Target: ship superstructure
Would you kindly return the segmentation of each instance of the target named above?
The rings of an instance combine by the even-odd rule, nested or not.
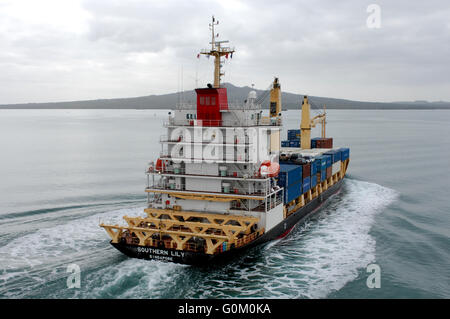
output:
[[[301,127],[298,134],[295,130],[289,140],[298,141],[298,146],[282,148],[281,135],[282,122],[281,105],[281,87],[277,77],[271,84],[268,116],[263,116],[263,106],[257,102],[256,91],[250,91],[246,100],[239,104],[228,102],[227,89],[221,85],[221,60],[234,53],[234,49],[224,45],[229,41],[217,41],[213,27],[218,24],[213,17],[211,25],[211,48],[199,53],[214,57],[214,85],[196,89],[196,104],[179,103],[164,124],[167,133],[160,137],[161,151],[159,158],[150,164],[147,171],[147,199],[146,217],[124,216],[125,226],[100,224],[111,237],[111,244],[124,253],[133,257],[170,261],[191,264],[202,263],[220,256],[226,256],[265,241],[285,235],[300,220],[307,217],[321,202],[338,189],[347,169],[348,159],[342,160],[342,151],[333,150],[332,147],[311,149],[310,129],[318,123],[322,124],[322,137],[313,141],[320,140],[327,147],[330,139],[325,138],[325,113],[312,119],[309,116],[309,103],[306,96],[303,101]],[[309,175],[309,189],[303,182]]]

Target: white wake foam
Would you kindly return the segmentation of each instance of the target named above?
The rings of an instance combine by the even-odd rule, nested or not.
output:
[[[347,283],[357,278],[358,269],[365,267],[375,259],[376,242],[370,234],[370,230],[375,220],[375,216],[379,213],[397,197],[397,193],[393,190],[376,184],[353,180],[345,180],[345,192],[330,199],[329,204],[321,210],[320,217],[314,220],[309,221],[296,230],[283,240],[271,243],[262,250],[262,258],[251,267],[240,264],[233,269],[226,269],[223,273],[219,273],[211,278],[215,285],[214,290],[204,289],[203,297],[216,297],[220,298],[232,296],[263,298],[323,298],[332,292],[340,289]]]
[[[134,259],[117,259],[108,266],[88,272],[83,278],[83,289],[67,297],[90,298],[213,298],[322,298],[339,289],[357,277],[359,269],[374,261],[376,243],[370,232],[376,216],[398,196],[394,190],[376,184],[347,179],[344,184],[344,191],[330,199],[322,209],[318,218],[310,221],[296,229],[287,237],[270,243],[250,256],[215,269],[206,271],[186,266]],[[32,276],[36,285],[45,285],[39,273],[28,272],[24,266],[43,268],[49,259],[59,260],[66,257],[89,252],[101,251],[109,239],[104,230],[98,227],[99,218],[106,214],[98,214],[92,216],[44,229],[17,239],[0,248],[0,265],[4,270],[0,275],[0,290],[15,276]],[[119,223],[123,215],[142,215],[142,208],[118,210],[106,213],[113,223]],[[66,289],[50,293],[46,297],[61,297],[69,293]],[[111,249],[108,259],[123,255]],[[22,295],[19,290],[13,296]]]
[[[178,277],[183,274],[183,270],[189,266],[156,261],[152,261],[129,258],[117,264],[114,264],[89,274],[84,280],[87,286],[74,297],[81,298],[159,298],[166,293],[168,289],[173,288],[179,281]]]
[[[109,247],[108,242],[109,237],[103,228],[99,227],[99,222],[107,219],[109,223],[118,224],[123,223],[122,218],[123,215],[130,215],[135,216],[143,214],[143,208],[132,208],[130,209],[122,209],[81,218],[60,224],[37,230],[27,235],[15,239],[0,248],[0,293],[12,281],[23,279],[27,281],[29,286],[34,284],[38,285],[42,283],[42,276],[47,275],[63,264],[69,264],[75,259],[80,259],[84,255],[89,255],[103,247]],[[33,287],[27,287],[29,291]]]

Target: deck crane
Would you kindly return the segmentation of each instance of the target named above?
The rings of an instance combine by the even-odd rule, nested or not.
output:
[[[316,126],[319,122],[322,126],[322,133],[321,131],[322,138],[325,138],[325,132],[326,118],[325,105],[323,113],[316,116],[310,119],[310,106],[307,95],[306,97],[305,95],[302,104],[302,113],[300,129],[301,131],[301,139],[300,144],[302,149],[311,149],[311,128]]]

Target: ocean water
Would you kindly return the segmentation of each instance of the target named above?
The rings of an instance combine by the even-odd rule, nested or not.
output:
[[[159,136],[165,134],[162,123],[167,117],[167,110],[0,110],[0,298],[372,298],[450,298],[450,200],[449,195],[450,111],[370,111],[328,110],[327,134],[334,137],[335,146],[350,146],[350,166],[342,190],[325,204],[315,218],[295,228],[288,237],[257,247],[226,264],[204,268],[128,258],[109,245],[109,236],[98,225],[100,221],[119,222],[123,215],[143,215],[146,197],[144,191],[146,179],[144,172],[147,162],[156,159],[160,151]],[[75,263],[81,268],[81,288],[67,289],[67,266]],[[370,273],[366,271],[369,264],[377,264],[381,271],[381,288],[369,288],[366,282]],[[300,111],[290,110],[284,114],[285,128],[299,127]],[[319,128],[313,130],[313,136],[319,136]]]

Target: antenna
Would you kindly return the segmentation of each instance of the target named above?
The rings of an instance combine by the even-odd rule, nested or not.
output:
[[[181,67],[181,103],[185,102],[184,101],[184,96],[183,81],[183,64]]]
[[[219,24],[219,21],[216,21],[214,15],[212,17],[212,21],[209,25],[211,32],[211,48],[209,51],[205,49],[199,53],[209,56],[213,56],[215,58],[214,63],[215,68],[214,69],[214,88],[220,88],[220,78],[225,74],[221,72],[222,62],[220,57],[225,56],[227,59],[229,54],[231,54],[231,58],[235,48],[226,47],[221,45],[230,41],[225,40],[221,41],[217,41],[216,38],[220,35],[215,33],[214,27]]]

